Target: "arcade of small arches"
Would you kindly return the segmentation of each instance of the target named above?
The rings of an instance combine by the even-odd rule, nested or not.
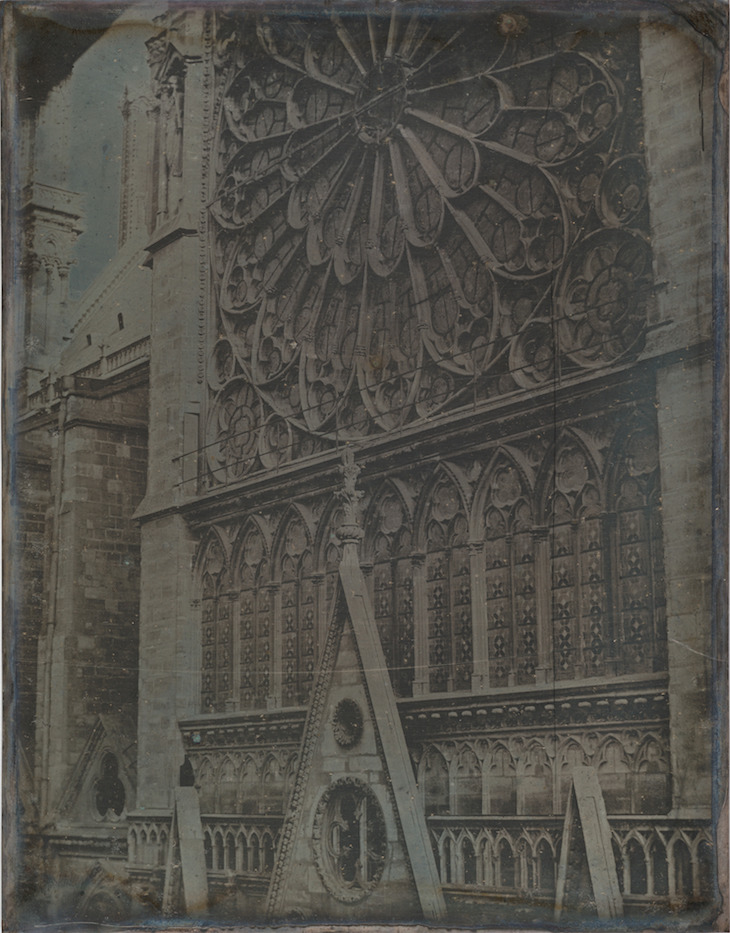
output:
[[[410,749],[425,816],[534,815],[563,814],[573,768],[590,764],[596,769],[609,814],[655,814],[668,812],[672,801],[667,733],[646,728],[604,730],[582,733],[576,730],[548,737],[537,735],[503,736],[497,739],[476,738],[464,741],[434,741],[415,745]],[[192,757],[202,814],[280,816],[285,812],[299,759],[294,747],[267,756],[245,752],[207,753]]]
[[[285,808],[295,777],[298,755],[296,749],[278,754],[272,753],[266,756],[234,753],[221,759],[214,756],[205,756],[193,765],[195,773],[195,783],[198,789],[201,812],[205,814],[281,814]]]
[[[168,855],[169,841],[169,821],[146,821],[132,822],[127,835],[127,861],[130,866],[164,866]]]
[[[525,685],[624,674],[642,674],[664,669],[664,595],[657,438],[651,422],[636,417],[628,430],[620,427],[620,412],[563,430],[553,446],[539,432],[490,450],[414,468],[376,483],[364,480],[362,565],[369,585],[384,654],[397,696]],[[202,712],[304,705],[308,701],[332,606],[341,551],[336,531],[342,522],[341,506],[334,495],[316,497],[249,516],[237,524],[210,527],[198,550],[197,567],[202,593]]]
[[[275,853],[279,835],[278,829],[264,826],[213,826],[204,829],[204,847],[206,866],[209,871],[216,872],[224,871],[228,872],[262,874],[270,874],[274,866]]]
[[[559,827],[548,831],[523,826],[503,825],[495,829],[448,827],[431,827],[432,845],[443,885],[474,886],[548,897],[554,897],[559,856]],[[642,825],[636,829],[612,829],[612,846],[621,893],[630,898],[665,898],[690,901],[704,900],[711,896],[712,843],[707,829],[680,829],[669,826]]]
[[[631,730],[623,734],[572,734],[561,737],[555,745],[539,737],[472,741],[457,743],[431,743],[416,750],[418,782],[425,815],[555,815],[564,813],[574,767],[590,765],[596,769],[608,814],[655,814],[668,812],[672,802],[667,737],[656,732]]]
[[[490,826],[454,824],[435,818],[429,821],[432,846],[441,882],[445,887],[486,889],[550,899],[555,895],[557,869],[560,856],[560,822],[545,828],[521,821]],[[666,898],[673,902],[704,901],[711,896],[713,849],[709,828],[687,824],[679,827],[661,818],[634,824],[611,819],[613,852],[620,890],[628,900]],[[273,869],[280,832],[279,822],[249,822],[204,819],[204,850],[208,872],[267,877]],[[128,833],[128,862],[129,866],[162,867],[168,855],[169,826],[146,822],[133,824]]]
[[[432,844],[442,885],[473,886],[501,889],[506,891],[515,890],[549,896],[555,893],[559,842],[556,832],[531,832],[525,829],[515,834],[508,830],[464,829],[450,828],[431,829]]]

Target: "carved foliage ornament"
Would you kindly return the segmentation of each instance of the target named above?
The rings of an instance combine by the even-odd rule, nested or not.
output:
[[[469,24],[400,3],[381,13],[329,13],[310,18],[242,14],[217,17],[217,78],[221,102],[217,142],[217,185],[211,209],[218,334],[208,369],[212,403],[207,447],[211,482],[225,482],[329,446],[335,440],[362,439],[473,401],[537,386],[560,372],[606,366],[641,349],[650,279],[644,163],[639,153],[640,123],[635,36],[560,35],[561,23],[500,16],[474,15]]]

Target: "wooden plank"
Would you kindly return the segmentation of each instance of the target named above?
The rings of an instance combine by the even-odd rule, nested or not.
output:
[[[204,839],[201,820],[198,794],[195,787],[176,787],[175,792],[175,806],[182,876],[183,899],[186,912],[193,914],[206,910],[208,906],[207,871],[205,862]]]
[[[609,920],[623,915],[623,901],[619,886],[611,842],[611,833],[601,787],[595,770],[590,767],[576,767],[573,772],[573,780],[566,807],[556,895],[555,920],[560,921],[561,915],[569,905],[584,896],[584,879],[588,881],[598,919]]]
[[[416,887],[425,919],[433,921],[442,921],[446,913],[445,903],[430,841],[424,813],[419,804],[419,796],[414,773],[394,695],[368,592],[354,545],[346,544],[339,572],[352,626],[357,644],[390,779]]]

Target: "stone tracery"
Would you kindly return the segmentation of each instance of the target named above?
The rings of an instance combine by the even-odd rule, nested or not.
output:
[[[365,568],[381,643],[397,696],[472,690],[475,671],[486,670],[482,686],[517,689],[554,680],[567,682],[614,674],[642,674],[662,670],[665,617],[656,431],[643,414],[620,426],[614,416],[588,419],[558,433],[553,446],[529,439],[438,465],[364,484],[362,563]],[[240,533],[210,531],[202,544],[198,563],[202,589],[203,709],[265,708],[269,702],[294,707],[306,702],[313,681],[318,652],[331,615],[342,549],[336,532],[346,517],[341,500],[327,493],[300,507],[279,508],[243,522]]]
[[[531,45],[525,30],[505,31],[493,15],[467,36],[450,19],[395,5],[391,13],[339,16],[335,11],[316,25],[295,17],[218,18],[218,81],[223,90],[218,137],[217,186],[211,208],[219,338],[211,360],[211,408],[207,440],[208,482],[225,483],[327,447],[331,442],[373,436],[469,402],[537,386],[560,372],[612,364],[642,346],[651,269],[645,237],[645,169],[638,153],[637,116],[624,93],[634,79],[621,55],[607,56],[597,46]]]

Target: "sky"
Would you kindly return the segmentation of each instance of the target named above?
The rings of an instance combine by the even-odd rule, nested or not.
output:
[[[122,118],[121,107],[125,86],[132,97],[149,89],[149,69],[147,65],[145,41],[157,31],[150,19],[158,10],[134,6],[128,9],[76,63],[68,83],[66,109],[69,130],[67,187],[84,195],[85,231],[78,239],[75,252],[76,263],[70,274],[71,297],[78,297],[102,271],[117,252],[122,143]],[[39,164],[54,158],[52,141],[40,142]],[[36,177],[43,182],[40,169]]]

